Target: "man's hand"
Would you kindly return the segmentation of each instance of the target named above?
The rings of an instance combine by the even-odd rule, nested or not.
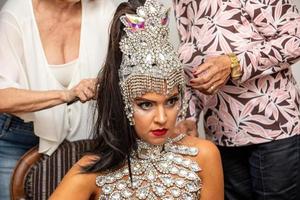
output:
[[[198,135],[197,126],[195,121],[189,120],[185,120],[178,122],[175,128],[175,134],[180,135],[178,134],[184,133],[192,136],[196,136],[197,137]]]
[[[230,76],[231,70],[231,61],[228,55],[223,55],[219,56],[207,58],[205,62],[192,72],[195,78],[191,79],[189,84],[195,89],[196,89],[203,93],[208,95],[216,93],[227,81]]]

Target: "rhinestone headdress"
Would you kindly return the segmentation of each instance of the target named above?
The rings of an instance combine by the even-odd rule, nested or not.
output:
[[[143,6],[137,8],[137,14],[127,14],[121,17],[120,20],[125,26],[124,31],[127,33],[122,38],[120,42],[120,48],[123,54],[122,61],[119,72],[120,84],[125,106],[126,113],[131,125],[134,125],[133,116],[133,108],[132,101],[137,97],[139,97],[148,92],[153,92],[166,95],[173,91],[174,87],[178,86],[181,96],[181,111],[179,115],[180,117],[184,117],[185,111],[187,106],[184,97],[184,89],[185,85],[182,65],[173,47],[169,41],[169,9],[164,8],[162,4],[155,0],[147,0]]]

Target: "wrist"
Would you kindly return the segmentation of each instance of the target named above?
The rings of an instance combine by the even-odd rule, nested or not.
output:
[[[230,66],[231,70],[231,74],[230,75],[233,80],[237,80],[241,77],[242,73],[241,70],[240,63],[237,56],[233,53],[230,53],[226,55],[229,57],[229,58],[231,62]]]
[[[67,103],[71,101],[72,99],[70,93],[70,91],[68,90],[62,90],[60,94],[61,94],[61,98],[62,102]]]

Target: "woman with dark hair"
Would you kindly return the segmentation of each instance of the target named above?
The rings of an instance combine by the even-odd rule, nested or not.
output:
[[[13,0],[7,0],[0,12],[0,151],[0,200],[9,200],[9,188],[12,171],[23,154],[34,146],[39,145],[39,152],[50,156],[64,140],[73,141],[91,138],[91,124],[89,118],[90,108],[94,103],[93,99],[96,93],[96,77],[99,69],[104,63],[109,39],[108,28],[116,8],[122,0]],[[77,100],[79,102],[71,104]]]
[[[67,174],[50,199],[184,199],[219,200],[223,199],[223,181],[222,170],[219,153],[215,146],[210,142],[182,134],[174,138],[169,137],[173,134],[177,116],[184,117],[186,106],[184,99],[184,84],[183,70],[180,62],[169,41],[168,16],[168,10],[155,0],[147,0],[144,5],[140,1],[120,4],[115,14],[111,29],[110,40],[106,62],[99,79],[99,86],[97,100],[98,113],[94,136],[97,143],[93,152],[83,157]]]

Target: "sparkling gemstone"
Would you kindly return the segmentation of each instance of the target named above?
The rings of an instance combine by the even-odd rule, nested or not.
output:
[[[120,192],[114,192],[110,195],[110,199],[113,200],[120,200],[121,199],[121,195]]]
[[[152,55],[150,54],[149,53],[146,57],[145,61],[147,64],[151,64],[152,62]]]
[[[195,180],[199,178],[194,172],[188,172],[187,177],[189,180]]]
[[[198,164],[197,163],[193,163],[189,166],[190,168],[190,169],[196,172],[200,171],[201,170]]]
[[[108,198],[106,196],[102,195],[99,197],[99,200],[108,200]]]
[[[133,192],[129,189],[128,188],[126,189],[122,191],[121,190],[122,195],[124,198],[128,198],[132,196],[133,194]]]
[[[135,164],[132,169],[133,169],[133,172],[138,172],[140,170],[141,166],[140,164]]]
[[[195,182],[188,182],[186,185],[187,190],[190,192],[195,192],[199,190],[200,189],[199,185]]]
[[[174,159],[175,162],[177,163],[181,163],[183,160],[180,156],[176,156]]]
[[[98,176],[96,179],[96,184],[101,187],[107,182],[104,180],[106,180],[104,176]]]
[[[173,195],[172,196],[176,198],[180,196],[181,192],[180,189],[174,187],[170,189],[169,188],[169,192]]]
[[[168,195],[164,197],[163,196],[162,200],[174,200],[174,198],[170,195]]]
[[[159,56],[160,61],[161,60],[165,60],[165,56],[164,55],[160,53]]]
[[[193,200],[193,196],[190,194],[186,193],[185,192],[182,196],[184,200]]]
[[[173,180],[171,176],[169,175],[165,175],[161,177],[160,178],[160,179],[164,185],[166,185],[168,187],[172,185],[173,184]]]
[[[137,14],[142,17],[146,17],[146,14],[144,10],[142,9],[137,9]]]
[[[115,178],[112,176],[107,176],[106,179],[107,184],[108,183],[112,183],[115,182]]]
[[[138,188],[142,183],[142,181],[137,179],[133,179],[132,184],[132,188]]]
[[[104,185],[102,188],[103,193],[105,194],[109,194],[113,191],[113,187],[110,185]]]
[[[178,148],[181,152],[185,152],[188,148],[188,147],[183,146],[179,146]]]
[[[183,161],[183,165],[188,167],[191,163],[191,160],[186,159]]]
[[[198,153],[198,149],[194,147],[190,147],[189,150],[188,150],[191,155],[197,155]]]
[[[185,169],[182,169],[179,171],[179,175],[182,177],[186,177],[188,173]]]
[[[186,181],[185,180],[181,178],[177,178],[175,181],[175,183],[179,188],[183,188],[185,185]]]
[[[146,199],[149,193],[149,186],[145,186],[147,187],[143,187],[137,190],[136,195],[139,199]]]
[[[146,175],[148,180],[150,181],[154,181],[156,179],[156,175],[154,171],[155,170],[150,170],[146,173],[148,174]]]
[[[125,168],[122,173],[125,175],[128,175],[129,173],[129,172],[128,168]]]
[[[127,185],[125,181],[123,179],[122,181],[118,182],[116,186],[118,190],[122,190],[126,188]]]
[[[115,179],[120,179],[124,176],[119,172],[115,174]]]
[[[166,155],[166,158],[169,160],[173,160],[174,156],[172,153],[170,153]]]
[[[171,167],[170,171],[172,174],[176,174],[180,171],[179,170],[176,166],[172,166],[174,167]]]
[[[155,193],[159,196],[163,196],[165,194],[166,190],[165,186],[161,185],[163,184],[156,183],[153,185],[153,189]]]

